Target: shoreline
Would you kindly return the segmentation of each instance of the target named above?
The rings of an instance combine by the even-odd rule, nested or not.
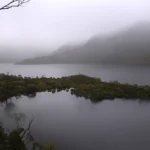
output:
[[[0,102],[4,102],[13,97],[18,97],[23,95],[26,96],[30,96],[34,95],[38,92],[46,92],[46,91],[54,93],[58,90],[58,92],[64,90],[78,97],[84,97],[85,99],[89,99],[92,101],[100,101],[106,99],[113,99],[117,98],[128,99],[150,99],[150,85],[146,85],[128,84],[129,83],[123,84],[116,81],[114,82],[104,82],[99,78],[89,77],[85,75],[80,74],[78,75],[69,76],[58,78],[51,78],[53,77],[48,78],[43,76],[44,77],[38,77],[34,78],[30,77],[23,77],[20,75],[12,75],[0,74]]]

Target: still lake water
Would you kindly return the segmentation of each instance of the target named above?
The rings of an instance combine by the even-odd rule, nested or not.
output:
[[[120,82],[126,83],[126,82],[130,83],[145,84],[150,84],[149,76],[150,74],[150,67],[148,66],[130,66],[108,65],[84,65],[78,64],[76,65],[72,64],[68,65],[68,64],[61,65],[57,64],[47,65],[22,65],[4,64],[0,64],[0,73],[5,73],[9,72],[11,74],[20,74],[24,76],[33,76],[31,77],[41,76],[43,75],[47,77],[59,77],[78,74],[83,74],[94,77],[99,77],[104,81],[112,81],[116,80]]]
[[[1,105],[0,110],[0,114],[1,118],[7,125],[11,124],[10,118],[13,113],[20,112],[25,113],[29,118],[34,115],[35,119],[32,128],[32,132],[36,140],[53,143],[57,150],[128,150],[150,150],[150,105],[149,101],[131,100],[123,100],[119,99],[113,100],[107,100],[97,103],[91,103],[90,100],[86,100],[83,98],[77,98],[69,93],[63,91],[55,94],[44,92],[46,93],[37,93],[37,96],[33,98],[23,97],[19,99],[13,99],[12,102],[7,105]],[[126,66],[94,65],[33,65],[27,66],[23,65],[1,64],[0,67],[0,72],[3,73],[9,72],[11,74],[20,74],[24,76],[43,76],[41,75],[57,77],[82,73],[90,76],[99,77],[104,81],[117,80],[120,82],[124,82],[140,84],[150,84],[149,76],[150,74],[150,67],[145,67],[135,66],[130,67]]]

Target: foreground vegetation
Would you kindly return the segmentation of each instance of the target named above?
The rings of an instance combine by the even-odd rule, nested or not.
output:
[[[25,128],[21,126],[21,123],[25,115],[23,114],[21,114],[17,113],[19,114],[14,114],[14,120],[16,124],[16,128],[10,131],[11,130],[5,130],[1,125],[0,128],[0,150],[30,150],[28,149],[37,150],[53,150],[53,146],[48,144],[49,145],[43,145],[39,143],[35,142],[33,136],[31,134],[30,130],[32,123],[34,119],[33,117],[28,124],[29,125]]]
[[[6,101],[12,97],[17,97],[23,95],[29,96],[33,96],[36,95],[36,92],[42,92],[46,91],[53,92],[53,93],[57,91],[65,90],[70,92],[78,97],[84,97],[93,101],[100,101],[104,99],[110,99],[121,98],[130,99],[128,98],[135,99],[149,99],[150,97],[150,86],[147,85],[143,86],[138,85],[122,84],[118,82],[104,82],[102,81],[98,78],[94,78],[83,75],[77,75],[59,78],[55,78],[37,77],[35,78],[18,76],[5,74],[1,74],[0,77],[0,100],[1,102]]]
[[[6,74],[0,74],[0,102],[7,102],[7,100],[13,97],[20,97],[21,95],[25,95],[30,97],[35,96],[37,92],[47,91],[55,93],[56,91],[60,91],[65,90],[70,92],[78,97],[84,97],[92,101],[96,102],[105,99],[125,98],[126,99],[150,99],[150,86],[146,85],[145,86],[125,84],[122,84],[118,82],[103,82],[98,78],[94,78],[83,75],[77,75],[59,78],[55,78],[37,77],[36,78],[17,76]],[[27,150],[29,146],[33,150],[51,150],[54,148],[50,145],[44,146],[34,141],[33,137],[30,133],[30,129],[33,119],[29,123],[27,128],[24,128],[19,125],[20,119],[21,121],[22,116],[15,115],[15,117],[17,128],[9,132],[5,131],[5,129],[0,125],[0,150]]]

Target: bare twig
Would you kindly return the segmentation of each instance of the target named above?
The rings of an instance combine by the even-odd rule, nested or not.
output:
[[[5,5],[1,7],[0,6],[0,10],[10,9],[10,8],[22,6],[24,4],[29,2],[31,0],[11,0],[10,2]]]
[[[26,145],[27,145],[32,141],[29,139],[30,133],[30,131],[29,131],[26,136],[25,140],[24,140]]]
[[[21,138],[22,140],[25,136],[28,131],[29,133],[29,131],[31,127],[31,125],[34,119],[34,116],[29,123],[27,129],[26,128],[22,134]]]

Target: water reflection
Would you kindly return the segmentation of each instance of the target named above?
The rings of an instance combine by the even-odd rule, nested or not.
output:
[[[3,105],[4,115],[8,117],[8,118],[12,118],[14,114],[14,113],[18,112],[19,109],[17,105],[12,101],[11,101],[9,102],[8,102]]]
[[[61,92],[53,94],[48,92],[42,93],[37,93],[36,97],[30,98],[24,96],[20,99],[16,99],[14,98],[6,104],[6,103],[0,106],[3,110],[1,114],[5,117],[5,121],[10,125],[10,121],[6,119],[6,117],[10,118],[12,113],[18,112],[25,113],[28,118],[35,117],[32,129],[32,133],[36,140],[44,142],[49,142],[54,143],[56,149],[61,150],[90,150],[92,149],[97,150],[101,149],[106,150],[112,149],[119,150],[132,150],[134,149],[139,150],[143,149],[146,150],[150,149],[150,105],[149,101],[133,100],[123,100],[119,99],[111,100],[104,100],[99,103],[94,103],[87,99],[81,98],[77,98],[69,93],[62,90]]]
[[[37,93],[31,93],[33,94],[28,94],[27,97],[30,98],[35,98]]]
[[[15,105],[11,100],[10,102],[6,103],[4,107],[4,111],[7,112],[12,112],[12,110],[14,110],[16,106]]]

